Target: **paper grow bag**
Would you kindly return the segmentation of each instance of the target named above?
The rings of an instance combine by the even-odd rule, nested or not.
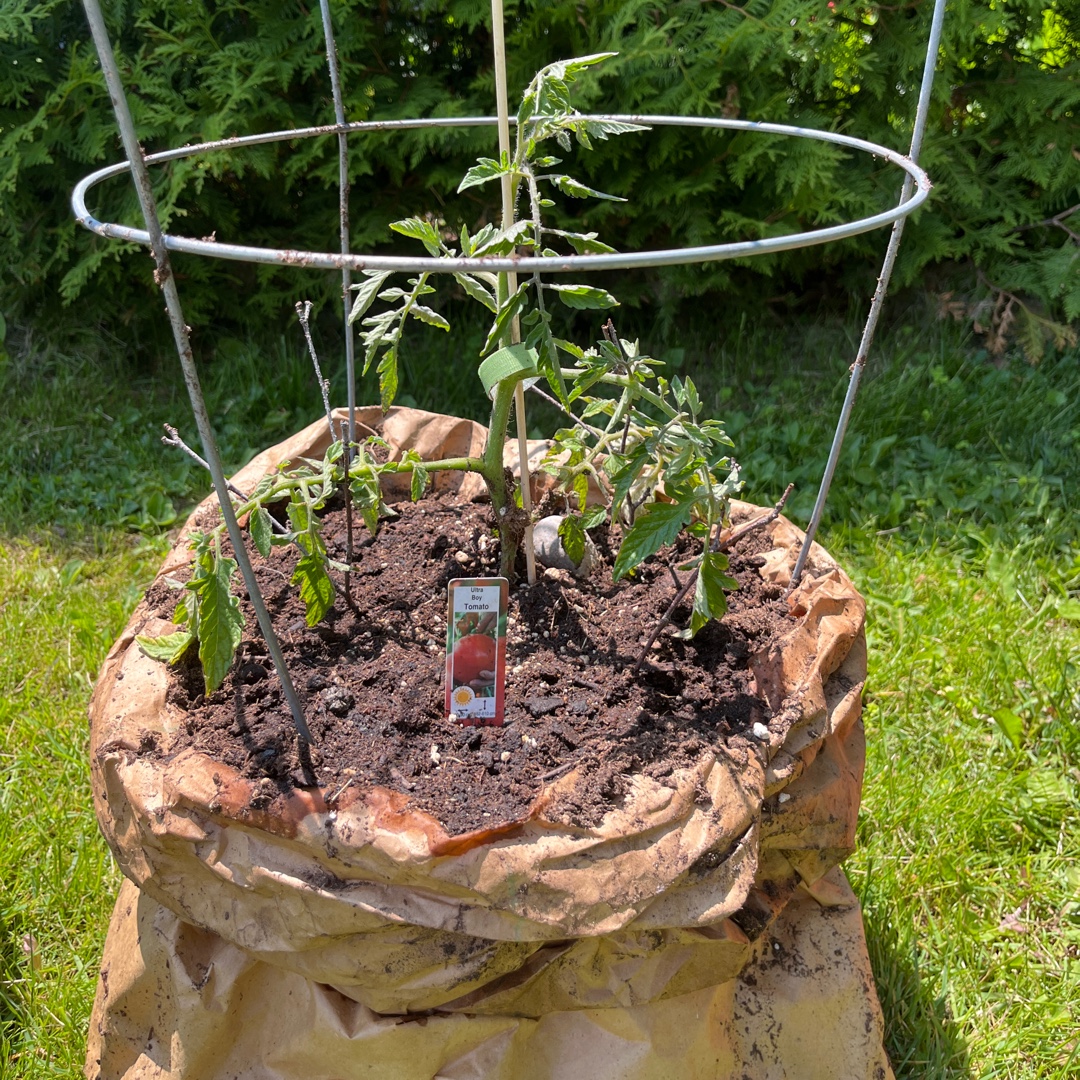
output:
[[[398,793],[380,788],[351,790],[331,807],[325,791],[307,788],[254,807],[255,783],[193,749],[169,754],[170,741],[186,718],[166,699],[168,669],[139,652],[134,635],[160,632],[141,604],[105,662],[91,705],[91,760],[96,809],[102,829],[127,879],[110,928],[90,1031],[86,1075],[133,1078],[503,1078],[829,1077],[876,1078],[890,1076],[857,903],[837,866],[852,848],[864,766],[861,695],[865,677],[864,603],[846,574],[815,544],[804,580],[791,597],[793,629],[752,660],[757,687],[771,710],[767,739],[740,735],[662,781],[636,774],[621,803],[592,828],[572,826],[544,812],[580,779],[574,771],[549,784],[523,820],[456,837]],[[477,454],[486,433],[476,423],[410,409],[359,409],[360,430],[378,431],[396,455],[415,447],[424,457]],[[320,422],[257,457],[233,481],[246,489],[282,460],[321,455],[329,436]],[[782,517],[767,528],[772,545],[760,573],[778,584],[788,582],[802,534]],[[477,477],[439,473],[438,483],[460,486],[464,498],[483,494]],[[184,533],[161,569],[172,572],[189,558]]]

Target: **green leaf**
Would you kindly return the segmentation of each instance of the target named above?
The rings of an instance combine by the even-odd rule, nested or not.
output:
[[[197,582],[199,634],[199,655],[203,670],[207,694],[213,693],[221,684],[231,665],[241,640],[244,622],[237,597],[231,594],[230,582],[237,565],[234,559],[227,557],[215,558],[212,571]]]
[[[397,349],[395,345],[391,345],[382,356],[377,367],[379,377],[381,404],[382,412],[386,413],[392,405],[398,389]]]
[[[197,597],[194,592],[189,590],[187,586],[182,587],[186,589],[183,598],[176,606],[171,621],[178,625],[187,624],[195,638],[197,636],[198,614],[198,604]]]
[[[1033,768],[1026,776],[1027,795],[1037,807],[1067,807],[1072,805],[1075,797],[1073,785],[1070,778],[1051,768]]]
[[[417,501],[422,497],[426,489],[430,473],[422,464],[414,463],[411,478],[411,488],[410,492],[412,501]]]
[[[601,366],[591,369],[586,369],[575,377],[573,388],[570,392],[569,399],[571,403],[586,393],[598,382],[603,378],[605,371]],[[610,412],[614,404],[608,399],[586,399],[587,405],[583,418],[605,411]]]
[[[271,549],[273,532],[270,514],[264,507],[259,506],[252,511],[249,520],[249,529],[252,541],[259,552],[264,558],[268,557]]]
[[[582,233],[570,232],[559,230],[547,230],[553,235],[557,235],[567,240],[577,254],[590,254],[615,253],[616,249],[598,240],[596,232]]]
[[[377,504],[373,503],[367,503],[359,507],[360,514],[370,534],[373,538],[377,536],[379,519],[379,509]]]
[[[570,308],[588,310],[603,309],[619,306],[618,301],[608,292],[599,288],[582,285],[563,285],[545,284],[545,288],[557,293],[561,301]]]
[[[573,82],[577,75],[588,68],[618,55],[616,52],[609,51],[555,62],[542,69],[538,77],[554,79],[568,83]]]
[[[691,619],[691,638],[711,619],[720,619],[727,610],[727,603],[725,589],[736,589],[739,583],[722,572],[728,568],[728,558],[723,552],[706,552],[699,567]]]
[[[653,503],[645,510],[639,512],[634,524],[624,536],[613,570],[613,579],[617,581],[631,569],[665,545],[673,542],[690,518],[693,504],[689,501],[674,503]]]
[[[1004,707],[994,710],[991,714],[995,722],[1014,748],[1021,749],[1024,725],[1022,719],[1011,709]]]
[[[426,324],[431,325],[446,331],[450,331],[450,324],[443,316],[427,306],[414,303],[408,313],[414,318]]]
[[[560,192],[569,196],[580,199],[592,197],[610,201],[627,202],[625,198],[608,194],[592,188],[571,177],[563,175],[555,175],[548,178]]]
[[[165,662],[169,664],[176,664],[195,640],[194,634],[186,630],[181,630],[170,634],[153,637],[138,635],[135,640],[142,652],[153,659]]]
[[[413,217],[390,223],[390,229],[402,235],[421,241],[431,256],[437,256],[441,253],[438,232],[432,223],[416,217]]]
[[[335,592],[333,583],[328,573],[325,561],[321,554],[306,554],[300,559],[289,583],[300,586],[300,595],[306,606],[306,620],[308,627],[313,626],[322,620],[333,604]]]
[[[617,511],[640,475],[642,470],[651,457],[648,446],[639,443],[626,458],[612,453],[605,463],[604,468],[613,486],[612,501],[613,515]]]
[[[351,287],[357,293],[349,317],[349,324],[353,323],[366,313],[382,288],[385,281],[391,276],[391,272],[377,271],[364,271],[368,279]]]
[[[482,157],[478,159],[478,164],[468,170],[457,188],[458,194],[468,188],[484,184],[503,175],[512,171],[508,152],[504,153],[499,161],[490,158]]]
[[[1069,621],[1080,622],[1080,599],[1072,598],[1066,598],[1061,600],[1057,603],[1055,613],[1058,618]]]
[[[583,134],[604,140],[613,135],[651,131],[651,126],[604,119],[583,118],[575,121],[575,129],[580,140]]]
[[[364,320],[363,325],[371,328],[360,336],[365,346],[365,359],[362,374],[366,374],[379,349],[385,344],[392,343],[396,335],[396,329],[391,331],[391,327],[398,318],[398,313],[394,311],[388,311]]]
[[[567,515],[560,523],[558,531],[565,552],[575,566],[579,566],[584,558],[586,539],[582,519],[575,515]]]
[[[499,311],[481,351],[481,356],[486,356],[492,349],[498,345],[501,337],[507,330],[515,315],[519,313],[525,302],[527,290],[530,283],[527,279],[519,287],[515,293],[508,298]]]
[[[572,489],[578,499],[579,509],[584,510],[587,501],[589,489],[588,477],[584,472],[580,472],[574,478]]]
[[[452,276],[463,288],[468,296],[479,302],[494,314],[498,310],[496,298],[475,278],[468,274],[455,272]]]
[[[587,530],[595,527],[603,523],[607,517],[608,511],[608,507],[602,504],[584,510],[582,517],[582,521],[583,527]]]
[[[553,338],[553,342],[559,350],[573,357],[578,360],[582,360],[585,354],[583,349],[575,344],[564,339],[558,338]]]
[[[308,532],[311,522],[311,513],[310,508],[306,502],[302,491],[297,489],[292,492],[292,497],[286,508],[289,519],[294,531],[300,535]]]
[[[532,247],[536,245],[531,233],[533,222],[527,218],[514,222],[504,229],[493,230],[481,240],[480,236],[484,233],[478,235],[473,254],[477,256],[507,255],[520,246]]]

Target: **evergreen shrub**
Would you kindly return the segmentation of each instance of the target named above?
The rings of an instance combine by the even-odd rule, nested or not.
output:
[[[940,283],[939,264],[961,284],[945,306],[1004,339],[1018,330],[1032,359],[1080,318],[1080,215],[1068,215],[1080,200],[1080,16],[1071,0],[955,0],[948,12],[923,163],[936,183],[931,205],[911,219],[897,270],[900,285]],[[582,109],[718,115],[827,127],[900,148],[908,146],[931,9],[929,0],[878,5],[842,0],[749,0],[744,6],[695,0],[519,0],[506,11],[512,99],[536,69],[558,58],[617,50]],[[157,310],[149,261],[75,227],[67,203],[77,178],[122,154],[81,6],[68,0],[6,0],[0,18],[0,265],[6,268],[3,303],[9,314],[28,321],[76,299],[91,312],[132,319]],[[602,146],[575,166],[601,189],[634,196],[631,203],[559,207],[628,249],[769,236],[822,226],[882,210],[896,201],[899,170],[824,144],[743,134],[659,129]],[[116,0],[105,7],[141,137],[149,151],[220,137],[329,122],[333,118],[317,5],[285,0]],[[488,0],[332,0],[349,120],[491,113],[494,97]],[[280,144],[173,164],[155,171],[163,216],[172,229],[195,236],[322,249],[337,248],[336,141],[331,138]],[[385,244],[387,223],[407,213],[470,221],[496,217],[495,196],[485,188],[454,195],[457,178],[478,154],[492,152],[494,129],[353,137],[353,248],[370,251]],[[886,242],[880,232],[837,244],[747,261],[642,273],[620,283],[620,295],[670,319],[681,301],[722,291],[730,304],[865,302]],[[226,327],[280,319],[301,292],[326,298],[340,286],[333,276],[180,257],[176,265],[190,322]],[[91,208],[100,218],[138,222],[131,186],[115,180],[95,191]]]

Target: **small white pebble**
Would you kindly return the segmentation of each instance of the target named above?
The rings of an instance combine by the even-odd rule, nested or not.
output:
[[[528,749],[537,749],[538,743],[536,739],[524,733],[521,737],[522,742]]]
[[[769,740],[769,730],[767,726],[760,722],[755,722],[752,728],[752,734],[754,739],[764,742]]]
[[[458,722],[458,718],[457,713],[451,712],[448,717],[449,722],[454,723]]]
[[[512,754],[508,751],[503,751],[500,755],[500,759],[503,763],[510,761]]]
[[[785,803],[793,797],[789,793],[785,792],[781,792],[778,797],[778,801],[781,803]]]
[[[542,634],[543,638],[548,639],[550,638],[550,634],[548,630],[544,630]]]
[[[458,563],[464,565],[472,561],[470,555],[464,551],[458,550],[453,557]]]
[[[778,942],[774,942],[773,947],[774,951],[780,951],[781,947],[781,946]]]
[[[437,744],[433,744],[431,748],[430,755],[432,762],[438,765],[441,760],[441,756],[439,752],[439,748]]]
[[[517,664],[511,669],[511,673],[515,675],[519,674],[523,668],[523,664]]]

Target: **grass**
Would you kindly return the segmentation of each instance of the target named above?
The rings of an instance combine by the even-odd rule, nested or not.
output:
[[[909,1078],[1068,1078],[1080,1075],[1080,532],[1075,502],[1080,485],[1080,367],[1076,353],[1031,368],[1020,362],[998,369],[955,331],[916,314],[886,333],[863,387],[821,537],[868,599],[867,772],[858,848],[846,869],[863,902],[871,952],[897,1075]],[[100,947],[117,876],[93,822],[85,765],[85,711],[93,674],[167,544],[166,529],[207,485],[196,469],[157,442],[163,420],[192,428],[172,359],[113,357],[99,334],[68,356],[31,345],[0,364],[9,406],[0,420],[0,635],[5,663],[0,669],[0,866],[0,963],[5,982],[0,1003],[0,1076],[71,1076],[80,1066]],[[843,393],[856,331],[839,325],[808,325],[787,329],[743,325],[716,346],[692,334],[673,358],[730,423],[752,499],[771,503],[790,479],[798,485],[790,516],[805,522]],[[258,351],[240,342],[222,342],[203,376],[228,465],[319,415],[318,397],[296,335]],[[435,352],[408,361],[403,389],[420,406],[479,414],[483,400],[466,377],[432,363]],[[79,404],[76,418],[56,416],[57,402]]]
[[[161,540],[132,544],[123,536],[49,548],[14,537],[0,539],[0,635],[4,661],[0,669],[0,864],[3,868],[0,904],[0,1076],[78,1076],[84,1055],[86,1024],[109,912],[119,878],[93,818],[86,754],[86,708],[97,669],[165,550]]]

